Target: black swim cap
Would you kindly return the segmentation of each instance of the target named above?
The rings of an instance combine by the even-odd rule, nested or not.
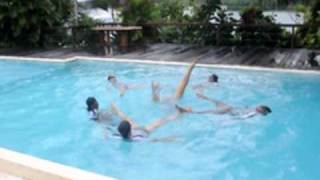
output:
[[[109,75],[107,79],[108,79],[109,82],[111,79],[117,78],[115,76]]]
[[[271,107],[270,109],[268,106],[261,106],[262,110],[263,109],[268,113],[272,113]]]
[[[131,129],[131,124],[127,121],[122,121],[118,127],[118,130],[122,137],[122,138],[127,140],[130,139]]]
[[[97,101],[94,97],[88,97],[86,101],[87,109],[87,111],[93,111],[94,110],[93,105],[98,102]]]
[[[218,76],[215,74],[211,74],[213,75],[209,76],[209,82],[218,82]]]

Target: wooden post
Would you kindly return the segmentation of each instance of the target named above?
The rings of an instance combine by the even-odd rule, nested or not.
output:
[[[107,35],[106,39],[107,38],[105,46],[106,44],[107,48],[108,55],[112,55],[111,44],[112,46],[111,42],[112,44],[110,37],[110,31],[107,31],[106,37]]]
[[[120,51],[124,52],[128,51],[128,33],[125,31],[120,32],[122,31],[119,32],[120,39],[120,43],[119,48],[120,46]]]
[[[292,26],[292,30],[291,41],[291,48],[294,48],[295,46],[295,28],[296,27]]]
[[[104,31],[100,31],[99,34],[99,44],[102,46],[103,52],[105,55],[107,54],[105,48],[105,32]]]

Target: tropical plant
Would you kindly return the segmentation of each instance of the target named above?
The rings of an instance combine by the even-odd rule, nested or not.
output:
[[[274,18],[271,16],[267,16],[263,15],[263,11],[261,9],[253,7],[251,7],[244,10],[241,15],[241,26],[238,28],[237,33],[238,40],[239,40],[241,45],[252,45],[273,46],[278,45],[282,34],[282,32],[281,28],[277,26],[274,22]]]
[[[195,42],[200,44],[207,45],[215,45],[218,43],[224,44],[228,44],[233,38],[232,34],[234,30],[230,24],[236,21],[231,17],[231,13],[227,13],[227,9],[223,8],[222,9],[221,0],[206,0],[197,10],[195,17],[195,21],[200,22],[203,24],[195,30],[197,31],[197,39]],[[217,24],[218,26],[211,25],[213,23]]]
[[[209,45],[216,44],[216,37],[217,27],[212,26],[210,22],[215,21],[216,15],[215,17],[216,12],[221,10],[221,0],[205,0],[204,4],[201,5],[196,11],[195,17],[195,21],[200,22],[205,25],[202,25],[196,29],[197,33],[197,37],[196,43],[202,44],[205,45]]]
[[[184,0],[186,1],[178,0],[162,0],[157,3],[158,8],[159,6],[160,14],[160,21],[165,22],[189,22],[193,20],[193,10],[195,6],[194,0]],[[166,26],[164,27],[160,27],[159,30],[159,37],[160,41],[164,42],[173,43],[191,43],[193,39],[192,30],[191,32],[190,27],[179,27],[179,28],[170,26]]]
[[[301,45],[310,48],[320,48],[320,0],[316,0],[310,5],[312,6],[297,6],[296,9],[304,13],[304,19],[305,23],[303,27],[299,29],[297,33],[299,38],[301,42]]]
[[[120,12],[120,16],[122,20],[122,23],[130,25],[141,25],[145,24],[149,22],[157,21],[159,18],[159,9],[157,5],[151,0],[129,0],[131,1],[126,1],[122,7],[121,5]],[[157,39],[158,35],[157,29],[147,26],[146,25],[143,29],[142,33],[138,32],[134,34],[130,37],[130,41],[138,42],[141,41],[152,40]]]
[[[0,5],[0,33],[1,31],[0,41],[8,45],[13,46],[44,46],[48,43],[47,39],[50,39],[49,36],[54,37],[52,36],[56,33],[60,34],[65,32],[58,29],[62,27],[69,19],[72,13],[72,2],[69,0],[29,0],[25,1],[17,0],[1,0]]]
[[[151,21],[156,20],[159,18],[159,10],[156,5],[152,0],[132,0],[130,1],[120,8],[121,12],[122,22],[126,24],[139,24],[146,23]]]
[[[76,45],[76,47],[93,49],[97,49],[99,45],[97,39],[98,41],[98,32],[96,31],[92,31],[92,26],[93,28],[96,24],[96,21],[91,18],[85,14],[80,13],[79,16],[78,23],[78,27],[74,27],[73,30],[73,34],[72,36],[74,45]]]

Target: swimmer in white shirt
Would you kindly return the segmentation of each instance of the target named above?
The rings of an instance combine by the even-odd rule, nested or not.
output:
[[[182,112],[187,112],[197,114],[214,114],[221,115],[228,114],[228,115],[242,119],[246,119],[256,117],[254,116],[260,115],[265,116],[272,112],[270,108],[266,106],[258,106],[254,109],[238,108],[232,106],[208,97],[202,94],[197,94],[198,97],[205,100],[215,104],[216,108],[211,110],[201,111],[195,111],[191,108],[184,108],[177,105],[175,106]]]
[[[130,118],[123,112],[114,104],[112,104],[112,109],[118,117],[122,120],[119,126],[118,125],[118,130],[119,134],[114,134],[116,135],[122,139],[126,141],[132,142],[141,141],[147,140],[150,134],[157,130],[159,128],[165,125],[170,122],[175,120],[179,117],[181,113],[178,112],[172,115],[162,119],[156,121],[149,125],[145,127],[142,127],[138,125],[135,121]],[[175,138],[176,137],[172,136],[171,137],[155,139],[151,139],[150,141],[156,142],[167,141],[171,141],[175,139]]]
[[[184,93],[189,83],[192,72],[196,65],[196,63],[201,59],[194,59],[184,76],[178,87],[174,96],[163,98],[164,97],[160,97],[160,87],[159,83],[152,82],[152,98],[154,102],[165,101],[177,101],[181,99],[184,95]]]

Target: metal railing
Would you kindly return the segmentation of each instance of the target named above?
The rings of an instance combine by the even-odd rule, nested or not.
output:
[[[142,37],[145,39],[151,38],[153,42],[169,42],[185,44],[202,44],[201,39],[206,40],[205,45],[223,46],[246,45],[279,47],[294,48],[302,47],[300,40],[301,37],[300,30],[309,26],[306,25],[296,24],[265,24],[245,25],[237,23],[220,24],[216,23],[184,22],[151,22],[153,23],[133,24],[136,25],[143,26]],[[76,26],[78,27],[65,27],[64,29],[68,32],[67,38],[62,39],[64,42],[64,46],[75,47],[95,48],[99,46],[99,40],[97,32],[92,31],[92,27]],[[126,26],[131,24],[109,23],[97,24],[98,25],[114,25],[112,26],[121,25]],[[167,37],[162,33],[169,29],[172,36]],[[152,31],[157,33],[152,34],[152,37],[148,36],[148,31]],[[193,32],[202,32],[203,34],[195,33]],[[185,40],[187,39],[194,39],[191,41]],[[61,40],[61,37],[57,37],[58,40]]]

